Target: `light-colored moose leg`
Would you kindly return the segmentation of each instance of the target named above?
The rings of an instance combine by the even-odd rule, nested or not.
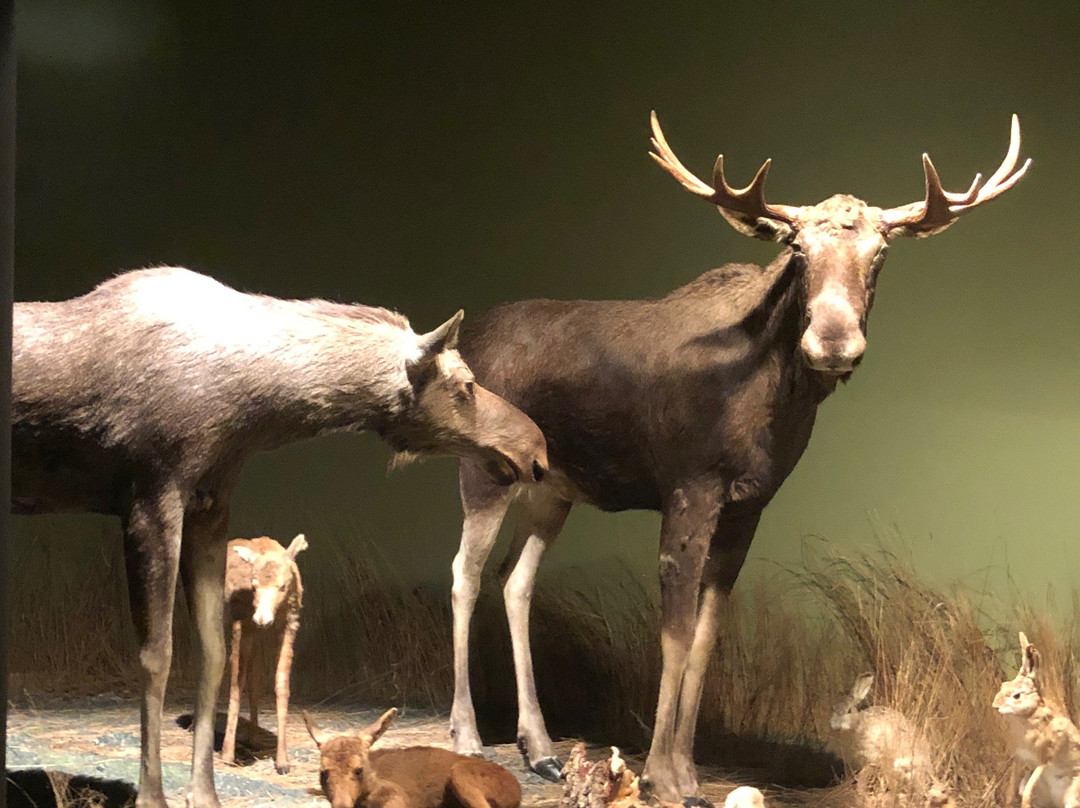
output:
[[[201,666],[196,699],[193,732],[192,774],[186,801],[188,808],[217,808],[220,804],[214,787],[213,770],[213,747],[216,707],[225,661],[224,616],[224,579],[227,544],[227,508],[215,507],[208,511],[189,513],[185,520],[181,567],[187,599],[200,640]]]
[[[172,621],[182,533],[183,509],[180,495],[173,489],[154,497],[147,497],[134,502],[124,520],[124,550],[132,615],[140,648],[140,661],[144,676],[141,709],[141,756],[137,808],[167,808],[162,786],[160,744],[163,704],[172,655]]]
[[[275,762],[275,769],[280,775],[290,772],[286,739],[288,708],[290,697],[290,677],[294,651],[295,640],[299,625],[298,615],[290,613],[286,618],[286,625],[283,634],[275,672],[275,686],[277,733],[277,746]]]
[[[460,548],[453,562],[453,585],[452,590],[455,688],[450,723],[450,730],[457,753],[479,756],[482,754],[482,744],[477,727],[469,681],[469,639],[470,623],[479,589],[481,574],[514,493],[511,488],[495,484],[479,465],[464,459],[460,462],[459,480],[464,519]]]
[[[744,562],[760,518],[760,512],[735,518],[729,512],[722,515],[711,543],[708,557],[703,570],[699,598],[697,622],[684,673],[680,696],[673,759],[680,792],[684,797],[697,794],[699,790],[693,756],[695,734],[705,677],[717,638],[720,613]]]
[[[537,696],[530,648],[529,621],[531,602],[537,569],[545,551],[556,539],[564,524],[572,504],[538,486],[525,491],[519,500],[514,539],[507,557],[499,572],[504,582],[503,593],[512,643],[517,690],[518,710],[517,743],[530,768],[548,780],[559,781],[563,764],[555,758],[552,743],[547,731]]]
[[[683,679],[697,624],[699,592],[705,562],[720,513],[718,486],[698,484],[685,486],[674,491],[664,508],[660,539],[659,570],[662,621],[661,628],[662,674],[652,741],[642,778],[659,799],[670,802],[692,799],[694,794],[682,794],[674,759],[676,720]]]
[[[222,745],[221,758],[224,763],[229,764],[235,763],[235,746],[241,698],[246,682],[246,668],[242,668],[241,651],[241,646],[243,638],[243,625],[241,621],[237,620],[232,623],[232,637],[230,647],[230,689],[226,727]]]

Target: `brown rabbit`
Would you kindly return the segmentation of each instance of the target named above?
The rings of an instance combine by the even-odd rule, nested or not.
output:
[[[1003,683],[993,701],[993,707],[1004,717],[1014,758],[1008,798],[1012,802],[1019,793],[1022,808],[1029,808],[1033,805],[1045,805],[1057,808],[1080,808],[1080,732],[1060,707],[1042,697],[1039,679],[1040,656],[1035,646],[1029,643],[1024,633],[1020,631],[1021,667],[1015,679]]]

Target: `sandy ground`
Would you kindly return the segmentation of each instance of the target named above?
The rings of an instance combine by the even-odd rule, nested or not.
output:
[[[9,707],[7,753],[9,770],[40,768],[133,783],[137,782],[139,753],[139,714],[135,702],[108,696],[78,703],[27,704]],[[251,737],[252,756],[235,766],[216,765],[216,786],[224,808],[244,806],[321,807],[327,804],[318,787],[319,756],[305,729],[298,706],[290,714],[287,737],[292,770],[286,775],[276,773],[273,763],[273,736],[264,731]],[[188,778],[191,748],[191,734],[177,723],[184,708],[167,709],[162,742],[163,774],[169,806],[183,807],[183,793]],[[451,748],[447,716],[405,710],[380,742],[379,747],[430,745]],[[514,773],[522,784],[524,806],[557,806],[564,791],[561,784],[551,783],[525,770],[520,754],[511,743],[487,748],[488,755]],[[377,710],[348,710],[305,707],[320,727],[334,733],[365,727],[380,714]],[[717,772],[703,771],[703,792],[718,805],[735,784]],[[575,741],[569,738],[558,743],[556,753],[565,761]],[[608,748],[590,747],[589,759],[607,755]],[[260,717],[262,725],[274,725],[273,711]],[[629,764],[639,773],[642,759],[630,757]]]

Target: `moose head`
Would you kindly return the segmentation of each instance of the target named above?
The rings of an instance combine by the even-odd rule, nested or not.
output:
[[[978,174],[965,192],[946,192],[927,153],[922,156],[926,188],[924,200],[889,209],[876,208],[850,195],[835,195],[813,206],[794,206],[766,203],[764,189],[771,158],[764,162],[749,185],[736,191],[724,177],[723,154],[716,159],[711,187],[686,169],[670,148],[654,111],[651,116],[653,159],[692,193],[716,205],[726,220],[742,234],[783,244],[791,248],[802,272],[802,292],[805,303],[804,322],[799,348],[809,368],[831,375],[848,375],[860,361],[866,346],[866,320],[873,301],[876,279],[892,239],[902,236],[926,237],[942,232],[964,214],[1010,189],[1025,173],[1031,162],[1030,158],[1014,171],[1020,148],[1020,130],[1017,115],[1012,116],[1010,145],[1002,164],[984,183]]]

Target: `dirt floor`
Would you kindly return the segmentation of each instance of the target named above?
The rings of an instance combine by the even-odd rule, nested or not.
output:
[[[29,703],[8,708],[7,764],[10,770],[45,769],[134,784],[138,779],[139,746],[139,712],[135,701],[107,696],[77,703]],[[276,773],[273,763],[275,737],[264,729],[254,733],[243,721],[238,739],[238,766],[216,765],[216,786],[224,808],[271,805],[292,808],[327,805],[318,786],[318,755],[299,715],[300,706],[290,713],[288,740],[292,770],[283,776]],[[180,725],[186,723],[182,708],[167,710],[162,742],[163,776],[169,805],[184,806],[183,793],[188,777],[192,736]],[[425,745],[451,747],[447,716],[404,711],[378,745],[382,747]],[[563,793],[562,784],[550,783],[524,769],[521,756],[511,743],[488,748],[489,756],[518,776],[523,788],[524,806],[557,806]],[[378,710],[331,710],[305,706],[320,727],[334,733],[364,727],[380,715]],[[716,772],[702,772],[704,794],[718,805],[736,784]],[[557,743],[557,754],[565,761],[575,740],[569,739]],[[589,758],[607,756],[608,748],[590,748]],[[628,757],[631,767],[640,774],[642,759]],[[263,725],[273,725],[273,711],[260,717]],[[219,713],[219,729],[224,727],[224,715]],[[245,756],[240,744],[245,741],[249,754]]]

